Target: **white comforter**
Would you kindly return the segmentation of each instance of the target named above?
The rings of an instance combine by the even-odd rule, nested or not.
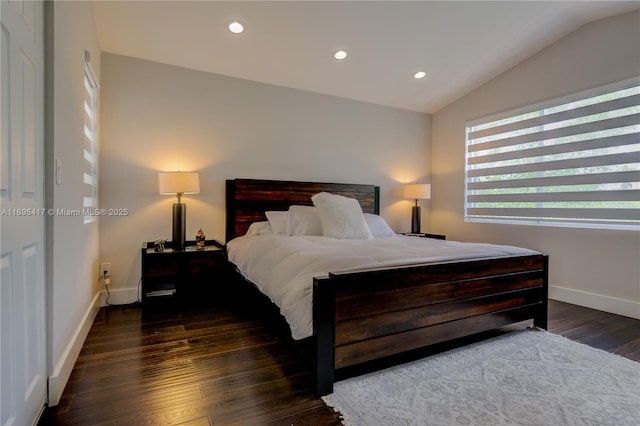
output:
[[[289,236],[272,234],[239,237],[228,243],[228,258],[239,270],[277,305],[290,326],[294,340],[312,336],[312,289],[314,277],[326,276],[328,272],[336,272],[454,260],[535,254],[539,252],[511,246],[459,242],[404,236],[396,238],[380,238],[365,240],[350,240],[313,236]]]

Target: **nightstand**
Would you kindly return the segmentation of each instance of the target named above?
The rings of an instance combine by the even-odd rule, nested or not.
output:
[[[182,251],[174,251],[171,247],[171,241],[166,244],[162,252],[155,251],[153,242],[145,242],[142,246],[141,290],[143,314],[186,309],[194,307],[202,307],[214,304],[216,300],[217,292],[224,283],[227,273],[227,266],[225,246],[221,242],[214,240],[206,240],[204,250],[196,250],[194,241],[186,241],[186,249]]]
[[[447,236],[439,234],[421,233],[416,234],[412,233],[402,233],[402,235],[420,237],[430,238],[437,239],[445,240]]]

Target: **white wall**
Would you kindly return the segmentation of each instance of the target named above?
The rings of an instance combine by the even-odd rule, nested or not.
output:
[[[375,184],[381,186],[381,213],[397,231],[409,231],[411,202],[398,196],[401,182],[428,182],[430,158],[430,115],[412,112],[212,74],[112,54],[102,53],[101,151],[100,204],[102,208],[127,208],[128,216],[105,217],[100,220],[100,259],[112,263],[112,294],[123,301],[136,297],[129,292],[120,294],[118,290],[136,288],[140,277],[140,249],[142,242],[171,237],[171,206],[176,197],[158,195],[157,172],[176,170],[200,172],[201,193],[183,197],[187,207],[187,238],[192,239],[200,226],[209,238],[224,240],[224,180],[232,178],[262,178]],[[428,202],[422,212],[428,216]]]
[[[47,2],[47,31],[46,168],[45,182],[47,195],[47,207],[55,209],[81,209],[83,197],[83,162],[84,88],[85,50],[90,50],[95,71],[99,74],[100,66],[100,51],[96,36],[91,2]],[[49,405],[55,405],[58,401],[98,307],[98,222],[84,224],[81,216],[52,215],[47,218],[47,286]],[[61,160],[62,168],[62,182],[58,185],[54,182],[53,165],[56,158]]]
[[[640,237],[638,232],[513,225],[501,225],[464,222],[465,121],[629,78],[640,75],[640,17],[638,12],[632,12],[588,24],[574,32],[474,91],[439,111],[432,118],[432,178],[433,190],[431,226],[433,232],[444,233],[452,239],[521,245],[550,254],[550,294],[553,298],[629,316],[640,317]]]

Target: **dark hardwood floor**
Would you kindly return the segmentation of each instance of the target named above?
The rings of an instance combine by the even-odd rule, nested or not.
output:
[[[129,425],[133,424],[230,425],[339,425],[339,416],[311,393],[309,369],[286,341],[280,338],[249,309],[221,307],[143,318],[139,307],[131,308],[101,308],[86,340],[59,405],[45,410],[40,425]],[[549,309],[549,330],[575,340],[640,362],[640,321],[563,303],[551,301]]]
[[[550,300],[549,307],[549,322],[548,331],[564,336],[572,340],[597,348],[626,357],[640,363],[640,320],[622,316],[610,314],[605,312]]]

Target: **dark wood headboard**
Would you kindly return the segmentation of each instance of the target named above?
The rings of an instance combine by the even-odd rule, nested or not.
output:
[[[285,211],[292,205],[312,205],[311,197],[315,194],[321,192],[328,192],[357,199],[362,207],[363,212],[379,214],[379,187],[372,185],[289,181],[285,181],[250,179],[234,179],[226,181],[226,241],[245,234],[251,223],[266,220],[265,211]]]

